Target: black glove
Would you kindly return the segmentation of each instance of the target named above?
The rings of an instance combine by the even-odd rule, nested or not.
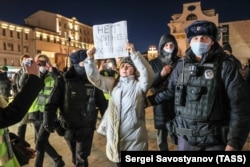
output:
[[[58,125],[57,117],[56,113],[47,111],[44,111],[43,123],[43,127],[44,127],[46,131],[50,132],[50,133],[55,131],[55,130]]]

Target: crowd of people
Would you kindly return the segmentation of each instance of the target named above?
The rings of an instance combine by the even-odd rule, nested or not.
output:
[[[119,60],[119,64],[114,57],[101,62],[99,66],[94,57],[96,49],[93,47],[87,50],[78,50],[69,56],[71,67],[63,72],[53,67],[48,56],[40,54],[31,60],[29,55],[22,56],[20,60],[21,70],[16,73],[12,88],[2,80],[7,77],[2,67],[0,79],[0,92],[7,105],[1,104],[0,131],[4,131],[7,127],[19,122],[17,135],[25,141],[26,123],[31,122],[34,126],[35,131],[34,138],[36,154],[34,167],[43,167],[44,154],[47,153],[54,161],[56,167],[61,167],[65,166],[63,155],[59,155],[49,142],[50,133],[57,132],[58,135],[63,136],[72,155],[72,163],[77,167],[89,167],[88,159],[90,155],[99,110],[102,118],[101,122],[106,139],[106,154],[109,160],[120,166],[121,158],[121,151],[148,151],[148,141],[145,114],[146,107],[152,106],[156,132],[156,141],[159,151],[169,151],[167,139],[169,135],[173,143],[177,145],[177,151],[241,151],[248,136],[250,127],[250,111],[247,107],[250,101],[250,77],[249,70],[242,76],[242,66],[240,62],[232,53],[232,46],[228,43],[222,46],[218,42],[218,34],[216,25],[211,21],[199,20],[194,22],[185,29],[187,40],[190,46],[183,57],[178,56],[178,44],[174,36],[170,34],[165,34],[160,37],[157,57],[149,61],[137,51],[133,43],[127,43],[125,47],[129,54]],[[0,156],[0,164],[13,163],[12,167],[18,167],[18,163],[14,157],[9,156],[6,162]],[[11,88],[13,93],[13,101],[8,101]],[[31,84],[36,85],[28,89]],[[153,93],[148,95],[149,90]]]

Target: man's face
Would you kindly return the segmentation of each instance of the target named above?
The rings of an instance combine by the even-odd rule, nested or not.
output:
[[[203,35],[199,35],[192,37],[192,38],[190,42],[190,44],[196,42],[210,43],[210,48],[214,43],[214,42],[209,36]]]
[[[165,44],[163,48],[167,50],[170,50],[168,49],[173,50],[174,50],[175,45],[174,44],[173,42],[169,42],[165,43]]]

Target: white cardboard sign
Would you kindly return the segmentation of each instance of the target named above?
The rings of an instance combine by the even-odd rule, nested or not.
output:
[[[109,24],[95,25],[93,27],[94,47],[96,48],[95,59],[103,59],[120,57],[124,57],[128,56],[128,53],[125,48],[125,44],[126,44],[128,40],[127,29],[127,21],[122,21],[113,23]]]

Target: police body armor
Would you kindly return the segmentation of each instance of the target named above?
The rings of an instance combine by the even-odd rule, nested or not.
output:
[[[65,81],[65,90],[64,97],[63,112],[61,112],[62,118],[64,119],[65,123],[63,127],[66,129],[68,128],[89,127],[95,127],[97,115],[97,113],[94,95],[95,93],[95,87],[89,83],[87,83],[83,80],[67,79]]]
[[[173,131],[178,135],[181,136],[192,145],[201,146],[209,144],[217,144],[222,142],[221,137],[223,136],[221,127],[227,119],[223,113],[224,110],[218,106],[216,101],[218,96],[219,88],[221,83],[220,74],[221,70],[219,68],[218,63],[209,63],[201,65],[198,64],[186,63],[178,79],[178,80],[175,92],[175,110],[176,116],[174,122],[174,127]]]

